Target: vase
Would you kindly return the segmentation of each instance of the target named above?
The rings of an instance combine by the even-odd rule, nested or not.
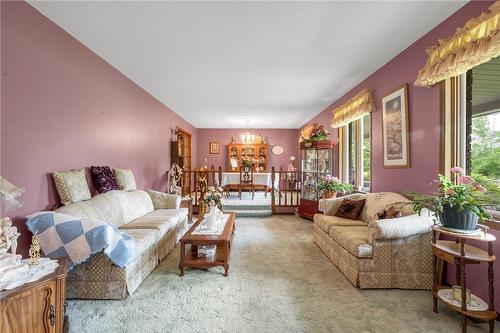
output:
[[[323,194],[323,199],[327,199],[336,198],[337,196],[337,192],[328,191],[324,191]]]
[[[217,223],[218,213],[218,208],[215,206],[211,206],[210,205],[208,214],[206,215],[205,224],[208,229],[213,229],[216,223]]]
[[[448,205],[443,205],[443,212],[438,214],[439,219],[442,225],[445,227],[462,230],[475,230],[477,223],[479,219],[476,213],[470,210],[464,209],[459,211],[458,207],[452,207]]]

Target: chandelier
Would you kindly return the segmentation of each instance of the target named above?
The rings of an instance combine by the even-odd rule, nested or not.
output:
[[[255,135],[248,132],[246,132],[241,134],[241,139],[243,144],[253,144],[255,141]]]
[[[255,143],[256,139],[256,135],[249,132],[248,129],[248,125],[249,121],[247,119],[246,122],[246,130],[245,132],[241,134],[241,139],[243,144],[251,144]]]

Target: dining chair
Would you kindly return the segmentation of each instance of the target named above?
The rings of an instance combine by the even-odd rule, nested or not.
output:
[[[238,190],[239,198],[241,201],[241,196],[242,188],[247,189],[252,192],[252,201],[254,198],[255,193],[254,180],[253,167],[251,166],[240,166],[240,180]]]

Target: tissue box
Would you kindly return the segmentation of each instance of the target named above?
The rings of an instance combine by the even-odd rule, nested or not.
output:
[[[198,246],[198,257],[215,257],[216,247],[215,245],[212,245],[208,246]]]

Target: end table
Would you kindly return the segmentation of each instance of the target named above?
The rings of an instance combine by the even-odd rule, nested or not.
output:
[[[453,310],[462,314],[462,332],[467,332],[467,317],[489,321],[489,333],[494,333],[494,322],[497,315],[494,309],[494,272],[493,263],[496,259],[493,250],[493,243],[496,239],[494,235],[488,233],[488,226],[477,225],[482,229],[480,233],[472,234],[465,234],[453,232],[439,226],[432,227],[433,234],[432,241],[433,265],[433,311],[437,314],[437,300],[440,300]],[[484,309],[473,309],[472,304],[469,309],[467,303],[466,280],[466,270],[465,268],[467,264],[478,264],[482,262],[488,262],[488,285],[489,295],[487,304],[472,293],[470,298],[476,302],[484,304]],[[438,258],[456,266],[456,281],[461,289],[461,302],[457,302],[450,298],[451,292],[451,288],[446,286],[439,285],[438,281],[437,262]],[[473,240],[488,243],[488,251],[466,244],[466,240]],[[439,234],[446,235],[455,240],[439,240]]]
[[[36,281],[31,282],[10,290],[0,291],[0,315],[2,319],[0,322],[0,332],[10,333],[25,332],[49,332],[58,333],[67,332],[68,328],[67,318],[65,312],[66,278],[68,270],[66,258],[58,258],[59,266],[53,273],[47,275]]]

